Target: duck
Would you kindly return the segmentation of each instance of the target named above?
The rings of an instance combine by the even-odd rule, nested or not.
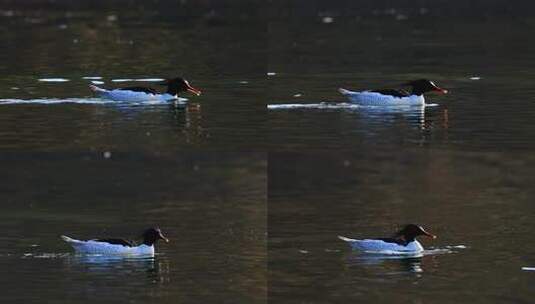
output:
[[[137,245],[124,239],[110,238],[101,239],[81,240],[74,239],[64,235],[60,236],[62,240],[63,240],[72,246],[77,254],[88,254],[111,255],[144,255],[153,256],[155,252],[154,244],[159,240],[164,240],[167,244],[169,241],[162,233],[159,228],[149,228],[144,231],[142,235],[143,241],[141,244]]]
[[[423,227],[416,224],[408,224],[396,233],[395,233],[393,237],[381,238],[352,239],[342,236],[338,236],[339,239],[348,243],[353,248],[351,249],[368,253],[405,254],[416,254],[424,251],[423,245],[415,239],[419,236],[425,236],[435,240],[438,237],[426,231]]]
[[[381,89],[361,91],[352,91],[341,88],[337,89],[340,93],[348,98],[351,103],[370,106],[421,105],[425,105],[424,93],[431,92],[436,92],[442,94],[447,94],[448,90],[438,87],[433,81],[426,79],[418,79],[401,84],[404,86],[412,87],[410,92],[402,89]]]
[[[95,93],[98,97],[111,100],[118,101],[143,102],[144,101],[159,101],[161,102],[174,101],[178,99],[178,94],[181,92],[187,91],[198,96],[201,95],[201,91],[191,86],[187,80],[181,77],[175,77],[177,78],[167,79],[157,84],[167,86],[167,90],[164,94],[152,88],[148,87],[128,87],[108,90],[108,89],[101,88],[93,84],[89,85],[90,90]]]

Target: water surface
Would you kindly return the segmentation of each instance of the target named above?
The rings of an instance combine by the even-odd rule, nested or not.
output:
[[[1,303],[42,303],[43,299],[55,303],[114,303],[118,302],[171,303],[210,303],[233,302],[264,303],[266,299],[266,255],[265,240],[266,222],[265,155],[199,152],[162,154],[112,153],[104,155],[96,153],[5,153],[0,156],[1,173],[0,196],[4,210],[0,217],[2,235],[0,239],[0,266],[3,270],[0,278],[3,288]],[[120,237],[137,240],[142,231],[151,226],[159,226],[171,242],[156,244],[156,256],[152,258],[115,258],[74,256],[72,249],[58,237],[64,235],[82,239]]]

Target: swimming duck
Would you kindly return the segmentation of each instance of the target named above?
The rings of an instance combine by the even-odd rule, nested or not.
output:
[[[424,105],[425,103],[424,93],[432,91],[447,95],[448,91],[439,87],[432,81],[425,79],[420,79],[401,84],[412,88],[410,93],[402,89],[388,89],[368,90],[359,92],[347,90],[342,88],[338,89],[340,93],[348,98],[350,102],[363,105],[374,105],[378,106],[395,105]]]
[[[407,254],[412,254],[422,252],[424,249],[422,245],[416,240],[416,237],[421,236],[427,236],[435,240],[436,236],[427,232],[421,226],[414,224],[409,224],[397,232],[393,237],[387,238],[369,238],[358,240],[340,236],[338,238],[346,242],[348,242],[352,249],[370,253],[384,253]]]
[[[128,87],[109,90],[98,87],[94,85],[89,85],[90,90],[100,97],[117,101],[128,101],[132,102],[153,101],[173,101],[177,99],[179,92],[188,91],[196,95],[200,95],[201,91],[191,86],[188,81],[180,77],[176,77],[178,78],[168,79],[158,84],[167,86],[167,90],[165,93],[161,93],[152,88],[146,87]]]
[[[159,228],[148,228],[142,235],[143,241],[140,245],[136,245],[133,243],[123,239],[93,239],[85,241],[73,239],[69,237],[62,235],[61,238],[72,246],[76,253],[83,254],[123,255],[155,255],[154,244],[159,240],[164,240],[166,243],[170,241],[164,236]]]

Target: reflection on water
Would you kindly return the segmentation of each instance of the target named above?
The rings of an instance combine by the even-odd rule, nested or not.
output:
[[[438,106],[437,104],[419,105],[414,106],[410,105],[392,106],[365,106],[352,103],[326,102],[322,102],[320,103],[286,104],[270,104],[267,106],[268,110],[325,110],[336,110],[345,111],[359,115],[358,118],[363,121],[370,120],[366,123],[382,125],[395,123],[396,118],[400,117],[415,126],[423,130],[426,126],[425,113],[426,109]]]
[[[385,274],[418,273],[425,272],[422,268],[422,259],[423,255],[407,256],[403,257],[403,256],[384,255],[358,254],[354,253],[347,256],[346,259],[347,263],[350,267],[371,266],[381,266],[385,269]]]
[[[126,276],[135,280],[138,274],[141,279],[144,275],[151,283],[160,282],[158,283],[170,282],[170,262],[167,256],[160,254],[153,257],[127,257],[115,256],[93,255],[75,255],[71,254],[63,258],[64,261],[65,271],[78,272],[86,272],[97,273],[105,276],[109,279],[120,279]]]
[[[360,303],[425,302],[431,298],[437,303],[464,302],[468,300],[472,303],[501,302],[498,296],[515,291],[509,300],[529,303],[532,292],[529,272],[519,270],[530,265],[529,253],[534,240],[533,233],[532,206],[535,158],[531,152],[516,153],[512,151],[494,152],[459,151],[432,146],[425,148],[408,148],[396,143],[381,146],[362,143],[359,150],[337,151],[282,152],[269,154],[269,263],[272,275],[271,286],[273,298],[300,301],[305,297],[309,303],[331,303],[341,299]],[[387,235],[399,225],[415,222],[424,225],[439,236],[436,240],[420,239],[425,249],[422,257],[371,255],[352,252],[346,244],[336,239],[336,235],[353,235],[376,236]],[[426,121],[436,109],[440,113],[440,106],[425,110]],[[327,117],[330,112],[306,110],[306,115],[316,111]],[[291,111],[273,111],[277,115]],[[299,253],[297,249],[305,250],[307,254]],[[298,116],[300,109],[291,114]],[[341,253],[331,252],[338,248]]]
[[[0,270],[0,285],[4,286],[0,303],[42,303],[43,299],[63,303],[115,303],[119,302],[168,303],[220,303],[221,297],[233,302],[265,303],[266,268],[265,263],[266,160],[264,154],[195,151],[178,153],[162,152],[119,152],[112,150],[108,153],[1,153],[0,160],[4,179],[0,183],[0,201],[8,202],[0,216]],[[63,234],[77,235],[82,239],[113,235],[136,238],[138,233],[151,226],[160,226],[172,241],[156,248],[157,255],[153,258],[93,256],[80,256],[72,254],[72,249],[58,237]],[[159,106],[124,108],[116,115],[126,116],[125,121],[134,122],[153,114],[164,115],[170,125],[177,124],[177,116],[185,123],[184,116],[201,115],[196,109],[176,110]],[[191,119],[191,128],[198,125]]]
[[[388,274],[409,272],[414,273],[423,273],[425,267],[421,267],[426,264],[421,261],[424,259],[431,259],[432,256],[455,253],[459,252],[448,248],[466,248],[460,244],[459,246],[446,246],[442,249],[435,248],[433,249],[427,249],[422,252],[410,254],[392,254],[370,253],[352,251],[346,255],[346,260],[349,266],[355,266],[363,265],[374,266],[379,266],[383,265],[385,269],[388,269]],[[398,270],[393,270],[397,266]]]

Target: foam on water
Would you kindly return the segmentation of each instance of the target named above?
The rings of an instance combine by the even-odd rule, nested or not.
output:
[[[23,258],[30,258],[47,259],[51,259],[62,258],[66,257],[70,255],[69,253],[25,253],[20,257]]]
[[[304,104],[271,104],[267,105],[267,110],[277,110],[298,109],[357,109],[363,107],[357,104],[347,103],[339,103],[323,102],[318,103]]]
[[[50,98],[41,98],[37,99],[0,99],[0,105],[26,104],[63,104],[67,103],[86,104],[99,104],[118,103],[112,100],[108,100],[97,98],[68,98],[64,99]]]

